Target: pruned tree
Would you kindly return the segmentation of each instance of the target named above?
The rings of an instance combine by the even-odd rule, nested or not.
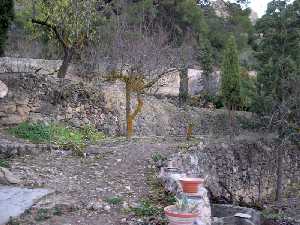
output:
[[[63,62],[58,72],[58,78],[65,78],[69,66],[74,54],[80,52],[84,46],[86,42],[90,40],[95,36],[96,24],[97,21],[101,20],[101,12],[97,11],[97,6],[102,2],[97,0],[91,0],[87,1],[83,0],[55,0],[49,1],[39,0],[31,1],[31,5],[27,3],[28,10],[33,10],[29,15],[32,16],[31,21],[32,25],[28,27],[38,36],[46,34],[48,38],[53,40],[59,44],[63,50]]]
[[[161,78],[176,69],[171,69],[174,61],[172,51],[168,41],[168,35],[158,28],[157,27],[156,32],[150,32],[147,30],[141,30],[140,27],[130,27],[123,21],[119,23],[112,43],[110,60],[112,65],[107,78],[113,81],[118,80],[124,83],[125,87],[126,103],[126,114],[127,138],[131,138],[133,134],[134,121],[136,117],[142,110],[143,104],[143,94],[157,82]],[[133,95],[136,95],[137,103],[134,109],[132,109],[132,99]]]

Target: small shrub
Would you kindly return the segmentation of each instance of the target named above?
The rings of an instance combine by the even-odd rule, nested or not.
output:
[[[8,132],[13,135],[17,137],[25,139],[30,141],[34,143],[45,143],[50,141],[50,131],[49,126],[46,125],[41,123],[33,123],[25,122],[20,124],[16,127],[8,129]]]
[[[166,160],[166,157],[162,155],[158,152],[154,152],[156,153],[153,153],[151,157],[153,161],[153,162],[157,163],[157,162]]]
[[[140,205],[136,207],[132,207],[131,210],[135,215],[135,216],[140,217],[144,217],[157,216],[161,214],[163,209],[157,207],[152,204],[151,203],[151,202],[147,200],[142,200],[144,201],[141,201]]]
[[[54,124],[50,126],[52,143],[53,143],[63,149],[69,150],[67,149],[69,149],[73,150],[76,155],[82,156],[84,152],[85,145],[85,141],[84,137],[79,130],[77,130],[70,128],[66,126]]]
[[[49,215],[49,211],[46,209],[38,209],[37,214],[35,217],[35,220],[38,221],[43,221],[48,219],[52,217]]]
[[[98,141],[104,139],[105,137],[103,133],[97,131],[97,129],[93,126],[89,125],[85,125],[85,126],[81,128],[81,132],[83,135],[85,139],[85,140],[89,141],[93,144],[94,144]]]
[[[0,160],[0,167],[3,167],[8,168],[9,166],[9,162],[7,160],[1,159]]]
[[[124,201],[119,197],[110,197],[112,198],[108,198],[107,197],[106,202],[112,205],[119,205]]]

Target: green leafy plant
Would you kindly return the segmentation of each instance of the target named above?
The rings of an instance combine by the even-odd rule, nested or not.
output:
[[[157,207],[148,200],[142,200],[138,207],[132,207],[131,210],[135,215],[135,216],[140,217],[147,217],[160,215],[162,212],[162,208]]]
[[[9,162],[7,160],[1,159],[0,160],[0,167],[4,167],[8,168],[9,166]]]
[[[181,199],[176,197],[175,210],[179,212],[186,213],[196,213],[198,209],[197,208],[197,204],[191,203],[189,203],[187,198],[184,194],[181,198]]]
[[[48,219],[51,218],[51,215],[50,215],[48,210],[46,209],[40,208],[42,209],[38,209],[37,214],[35,217],[35,220],[38,221],[43,221]]]
[[[11,134],[17,137],[25,139],[30,141],[34,143],[44,143],[49,142],[50,138],[50,131],[49,126],[46,125],[42,123],[34,123],[24,122],[13,128],[11,128],[7,131]]]
[[[162,155],[158,152],[154,152],[156,153],[153,153],[151,157],[154,163],[155,162],[156,163],[157,162],[166,160],[166,157]]]
[[[85,139],[85,140],[89,141],[93,144],[94,144],[98,141],[104,139],[105,137],[103,133],[97,131],[97,130],[94,126],[90,125],[87,125],[83,126],[80,130]]]
[[[110,204],[113,205],[119,205],[123,202],[122,198],[115,196],[116,197],[107,198],[105,201]]]

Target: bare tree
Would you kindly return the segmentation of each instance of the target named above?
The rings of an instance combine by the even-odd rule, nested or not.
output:
[[[140,26],[131,27],[125,22],[123,22],[118,24],[112,43],[110,60],[112,65],[108,76],[108,80],[117,80],[121,81],[125,84],[126,104],[126,112],[127,134],[128,139],[133,136],[133,124],[136,117],[141,111],[144,103],[142,97],[146,90],[152,87],[157,81],[170,72],[177,70],[172,68],[175,61],[173,52],[168,39],[168,35],[159,28],[154,29],[152,28],[147,29],[144,25],[142,30]],[[136,94],[137,101],[136,108],[132,110],[131,106],[132,96]]]

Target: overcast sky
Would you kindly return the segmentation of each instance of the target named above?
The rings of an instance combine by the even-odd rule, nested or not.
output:
[[[250,0],[251,2],[250,7],[256,12],[257,12],[259,17],[261,17],[265,12],[267,8],[267,4],[271,1],[273,0]],[[290,1],[293,2],[293,0]]]
[[[270,0],[251,0],[251,2],[250,7],[256,12],[257,12],[259,17],[261,17],[265,12],[266,11],[268,2],[270,2]]]

